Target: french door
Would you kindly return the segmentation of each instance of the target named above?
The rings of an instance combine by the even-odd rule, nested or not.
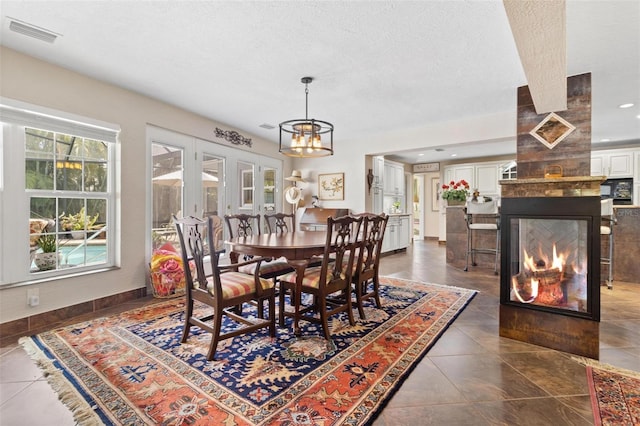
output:
[[[149,253],[167,242],[173,245],[177,243],[173,217],[220,215],[242,213],[251,214],[281,211],[282,205],[281,196],[282,160],[261,156],[181,134],[149,126],[148,131],[148,140],[150,164],[149,191]]]

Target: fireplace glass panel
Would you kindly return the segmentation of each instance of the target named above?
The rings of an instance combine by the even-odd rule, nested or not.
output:
[[[588,288],[589,230],[590,224],[588,220],[560,218],[512,218],[510,220],[510,280],[509,299],[511,303],[532,305],[577,312],[588,312]]]

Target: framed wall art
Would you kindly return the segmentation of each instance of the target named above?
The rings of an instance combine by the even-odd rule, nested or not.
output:
[[[322,174],[318,175],[318,192],[320,200],[344,200],[344,173],[334,173],[332,174]]]

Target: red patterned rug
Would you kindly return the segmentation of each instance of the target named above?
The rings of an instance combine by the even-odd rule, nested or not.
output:
[[[266,331],[219,342],[215,361],[208,362],[205,357],[210,336],[196,328],[185,345],[179,342],[183,319],[183,299],[172,299],[121,314],[60,328],[21,340],[22,344],[48,375],[48,380],[80,424],[135,425],[154,424],[177,425],[369,425],[410,372],[475,295],[473,290],[381,277],[382,309],[370,305],[366,308],[367,320],[350,327],[346,315],[334,317],[330,322],[332,341],[324,341],[317,326],[302,322],[302,337],[296,338],[289,328],[279,328],[275,339],[271,339]]]
[[[586,366],[595,426],[613,426],[631,426],[640,425],[640,373],[608,366],[593,362]]]

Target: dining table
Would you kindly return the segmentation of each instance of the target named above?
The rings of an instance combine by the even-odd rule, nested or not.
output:
[[[295,231],[280,233],[270,233],[241,237],[237,237],[224,241],[230,248],[230,258],[233,263],[237,263],[240,254],[275,258],[284,257],[296,272],[296,288],[294,292],[292,301],[294,309],[293,331],[295,335],[301,335],[299,326],[302,284],[305,270],[314,256],[318,256],[324,253],[327,235],[325,231]]]

